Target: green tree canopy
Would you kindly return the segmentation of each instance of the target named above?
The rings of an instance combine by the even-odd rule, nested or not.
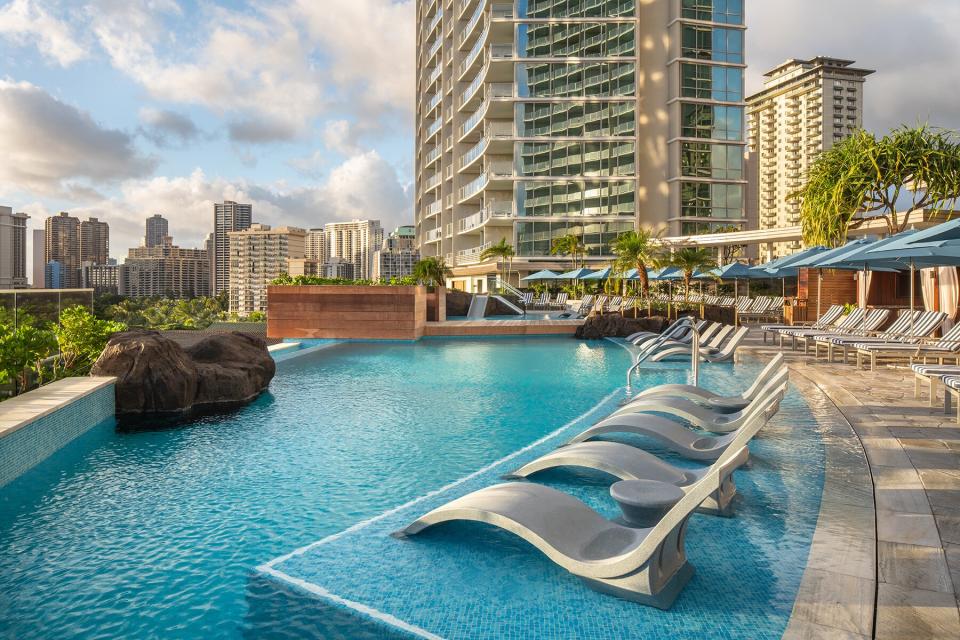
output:
[[[908,227],[912,212],[930,209],[936,212],[953,208],[960,194],[960,146],[953,132],[921,126],[914,128],[902,127],[881,138],[861,130],[820,155],[810,169],[805,187],[787,197],[801,203],[801,220],[804,242],[809,245],[839,246],[846,241],[848,231],[872,219],[883,218],[890,234],[901,232]]]
[[[573,269],[578,268],[581,264],[580,260],[585,254],[586,248],[580,237],[572,234],[568,234],[554,239],[551,246],[551,255],[571,256]]]
[[[657,237],[647,229],[641,229],[620,234],[611,244],[611,249],[616,258],[613,268],[615,272],[622,274],[631,269],[637,269],[642,291],[645,296],[649,294],[649,280],[647,270],[660,265],[663,259],[662,247],[657,243]]]
[[[443,286],[447,278],[453,275],[452,271],[446,263],[444,258],[431,256],[421,259],[414,265],[413,272],[413,277],[421,283],[433,286]]]
[[[504,237],[499,242],[488,247],[480,254],[481,261],[485,261],[494,259],[499,261],[498,270],[501,271],[501,278],[505,283],[509,278],[510,271],[511,269],[512,259],[515,255],[514,247],[508,243]],[[506,278],[502,272],[506,270]]]
[[[713,257],[710,251],[703,248],[686,247],[678,249],[674,252],[670,259],[670,265],[680,269],[683,275],[683,280],[685,288],[685,299],[688,299],[691,282],[693,276],[696,271],[705,271],[716,267]]]

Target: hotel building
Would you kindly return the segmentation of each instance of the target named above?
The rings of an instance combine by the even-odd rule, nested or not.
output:
[[[226,201],[222,203],[214,203],[214,227],[212,247],[213,251],[211,258],[211,295],[216,296],[222,291],[228,290],[230,286],[230,233],[247,229],[252,225],[252,204],[241,204],[231,201]]]
[[[749,196],[751,225],[761,230],[793,227],[800,224],[800,204],[788,201],[788,196],[803,186],[806,174],[818,155],[863,126],[864,82],[873,71],[854,67],[853,61],[821,57],[810,60],[789,60],[766,74],[762,91],[747,98],[751,183],[752,192]],[[761,259],[771,259],[792,253],[802,247],[799,240],[761,245]]]
[[[230,261],[229,312],[245,316],[255,312],[267,311],[267,286],[282,273],[290,273],[290,259],[304,259],[306,231],[298,228],[282,227],[275,229],[263,224],[252,224],[248,229],[229,233]]]
[[[80,219],[71,216],[66,212],[61,212],[56,216],[50,216],[45,221],[44,256],[44,263],[46,267],[46,276],[53,274],[53,278],[45,277],[45,288],[78,288],[80,284],[81,249],[80,238]],[[52,268],[50,263],[57,263]]]
[[[172,238],[166,236],[162,245],[151,247],[139,247],[129,249],[128,256],[118,272],[118,288],[121,295],[133,297],[159,297],[187,298],[210,295],[210,263],[207,251],[203,249],[184,249],[172,244]]]
[[[26,221],[30,217],[23,213],[14,213],[10,207],[0,206],[0,289],[25,288],[29,285],[26,272],[26,240],[27,236]]]
[[[164,242],[164,240],[169,234],[169,228],[168,221],[160,214],[156,214],[146,219],[145,229],[144,246],[149,247],[161,246]]]
[[[374,255],[374,262],[373,279],[383,279],[388,280],[395,277],[402,277],[412,275],[414,265],[420,260],[420,254],[416,247],[416,231],[414,226],[400,226],[385,238],[381,247]]]
[[[109,224],[92,217],[80,223],[80,263],[101,264],[107,264],[109,260]]]
[[[483,290],[497,263],[480,261],[482,250],[504,239],[515,247],[514,270],[518,277],[535,270],[569,264],[549,255],[554,238],[571,234],[580,237],[593,261],[609,259],[610,243],[620,234],[642,225],[676,237],[744,223],[743,124],[744,21],[742,0],[518,0],[514,2],[421,0],[417,2],[416,233],[422,255],[443,257],[454,270],[453,287]]]
[[[351,279],[371,279],[373,275],[373,263],[374,253],[381,247],[384,237],[384,232],[378,220],[357,220],[349,222],[328,223],[323,227],[326,235],[325,263],[336,265],[347,263],[352,265]]]

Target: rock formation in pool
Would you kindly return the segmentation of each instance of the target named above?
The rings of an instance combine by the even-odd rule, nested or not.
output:
[[[576,330],[576,337],[581,339],[594,340],[609,337],[626,337],[641,331],[662,332],[668,324],[664,317],[639,318],[635,319],[611,313],[591,316]]]
[[[91,371],[91,375],[116,377],[116,415],[124,424],[136,424],[140,419],[161,418],[175,420],[201,414],[234,409],[250,402],[266,389],[275,373],[275,363],[261,338],[238,332],[212,335],[186,349],[155,331],[137,330],[117,334],[110,340]]]

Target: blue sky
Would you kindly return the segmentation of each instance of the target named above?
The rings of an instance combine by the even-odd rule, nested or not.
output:
[[[31,226],[40,227],[44,216],[62,209],[84,216],[96,215],[112,224],[112,255],[120,257],[140,240],[144,218],[158,212],[168,217],[177,243],[196,247],[210,229],[211,202],[227,198],[253,202],[256,221],[309,227],[335,220],[369,216],[391,227],[412,219],[414,62],[414,0],[19,0],[0,0],[0,159],[0,202],[32,215]],[[866,126],[877,131],[920,120],[951,127],[960,126],[954,91],[960,80],[956,63],[960,48],[949,27],[960,19],[960,3],[950,0],[804,0],[748,0],[748,90],[758,89],[762,72],[790,57],[825,55],[850,58],[879,72],[868,81]]]

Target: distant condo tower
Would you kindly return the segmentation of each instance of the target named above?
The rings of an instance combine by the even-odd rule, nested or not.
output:
[[[45,288],[78,288],[80,284],[80,220],[66,212],[61,212],[56,216],[51,216],[46,219],[45,226],[44,262],[45,266]]]
[[[0,206],[0,289],[26,288],[28,284],[26,269],[26,221],[30,217],[23,213],[14,213],[10,207]]]
[[[146,225],[144,242],[144,246],[148,248],[160,246],[164,245],[164,238],[169,235],[169,228],[168,221],[160,214],[156,214],[146,219]]]
[[[800,208],[798,203],[787,202],[787,196],[803,186],[804,177],[817,156],[862,127],[864,102],[864,82],[874,71],[853,67],[853,61],[822,57],[809,60],[791,59],[766,74],[763,90],[747,98],[749,126],[751,192],[748,198],[751,223],[761,230],[800,226]],[[799,241],[761,245],[761,258],[768,259],[784,256],[801,248]]]
[[[455,271],[454,284],[469,291],[485,290],[487,277],[497,271],[496,261],[480,261],[482,250],[504,239],[516,249],[512,280],[546,267],[561,268],[570,261],[550,256],[553,239],[570,234],[581,239],[592,261],[609,260],[610,244],[618,235],[641,226],[665,231],[669,236],[697,234],[744,223],[744,25],[742,0],[520,0],[509,4],[486,0],[465,0],[451,4],[432,0],[417,1],[416,181],[415,212],[417,241],[423,256],[442,256]]]
[[[109,260],[109,223],[99,221],[97,218],[91,218],[80,223],[80,263],[102,264],[107,264]]]
[[[230,246],[229,233],[249,229],[252,223],[252,204],[241,204],[231,201],[214,204],[214,218],[213,251],[211,281],[212,295],[217,296],[220,292],[230,290],[230,259],[229,252]]]

